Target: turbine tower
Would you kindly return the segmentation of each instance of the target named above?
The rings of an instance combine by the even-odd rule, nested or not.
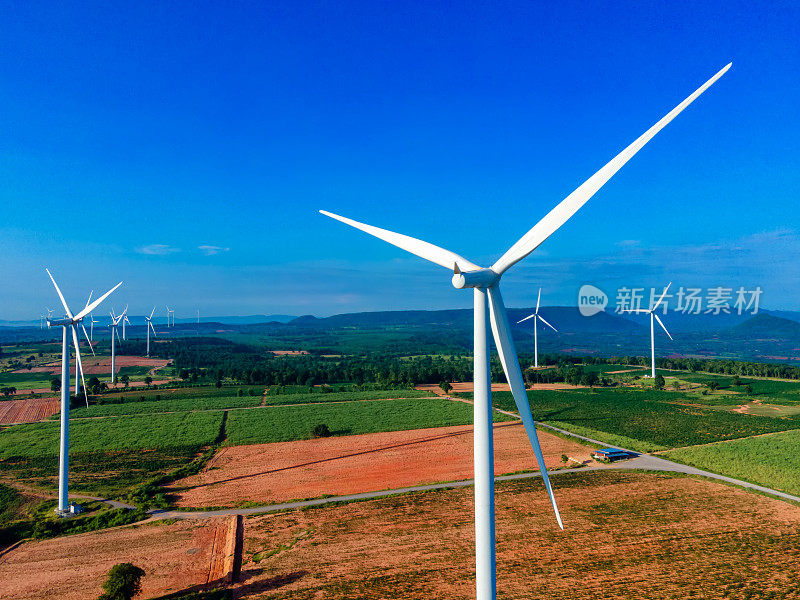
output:
[[[147,357],[150,358],[150,330],[152,330],[154,337],[157,337],[154,327],[152,323],[152,319],[155,309],[155,305],[150,316],[145,318],[146,322],[147,342]]]
[[[68,508],[68,449],[69,427],[69,340],[68,329],[70,331],[75,350],[76,360],[76,370],[83,374],[76,327],[88,313],[89,314],[123,283],[121,282],[92,303],[87,305],[84,309],[75,315],[73,315],[51,273],[46,269],[67,315],[62,319],[48,319],[48,326],[62,326],[62,370],[61,393],[61,429],[60,440],[58,512],[66,512]]]
[[[541,287],[538,294],[536,308],[534,313],[518,321],[517,324],[521,323],[532,318],[534,319],[534,335],[535,357],[535,362],[534,367],[538,369],[538,340],[537,321],[541,321],[550,328],[557,332],[556,328],[539,315],[539,311],[541,292]]]
[[[115,316],[113,310],[110,312],[111,320],[110,328],[111,326],[111,383],[114,384],[116,379],[115,362],[115,350],[116,340],[119,339],[121,345],[121,340],[119,337],[118,327],[123,318],[123,315]]]
[[[520,239],[489,268],[483,268],[452,252],[415,238],[365,224],[324,211],[320,212],[438,265],[453,270],[452,285],[458,289],[473,288],[474,302],[474,446],[476,586],[478,600],[494,600],[496,596],[494,487],[493,442],[490,371],[487,337],[487,319],[490,323],[499,357],[537,461],[559,525],[564,529],[546,470],[520,368],[499,286],[500,279],[509,268],[532,252],[566,222],[631,158],[653,137],[730,68],[728,64],[562,201]]]
[[[167,315],[167,327],[171,327],[170,326],[174,327],[174,309],[170,309],[170,307],[166,305]],[[171,326],[170,323],[170,319],[171,321]]]
[[[623,312],[630,312],[638,314],[649,313],[650,317],[651,356],[651,378],[655,379],[656,375],[655,366],[655,355],[654,332],[654,319],[656,320],[671,340],[674,340],[662,321],[655,312],[665,296],[671,284],[671,281],[663,291],[657,302],[649,309],[632,309]]]

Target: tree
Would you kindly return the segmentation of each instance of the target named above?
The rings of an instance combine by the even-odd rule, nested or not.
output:
[[[660,374],[657,374],[654,381],[654,388],[658,390],[659,390],[663,389],[665,385],[665,381],[664,377]]]
[[[452,390],[452,386],[449,382],[445,381],[443,381],[439,383],[439,387],[443,390],[445,394],[447,394]]]
[[[54,378],[51,379],[51,391],[55,392],[59,392],[61,388],[61,383],[60,379],[54,377]]]
[[[222,387],[222,381],[221,379],[217,379],[215,384],[218,389]]]
[[[151,385],[153,380],[152,377],[148,376],[146,376],[144,380],[146,385],[148,386]]]
[[[740,386],[741,385],[741,381],[738,375],[734,375],[734,376],[732,379],[732,385],[736,386]]]
[[[141,592],[141,579],[145,574],[144,570],[130,563],[120,563],[112,567],[109,572],[107,579],[102,586],[105,591],[97,600],[130,600],[136,596]]]
[[[0,393],[1,391],[4,396],[10,396],[16,393],[16,388],[12,386],[8,386],[0,388]]]
[[[672,386],[676,392],[677,391],[680,390],[680,383],[677,381],[673,381]]]
[[[126,388],[129,386],[130,378],[127,374],[120,376],[120,379]]]
[[[706,383],[706,385],[709,390],[713,391],[719,388],[719,383],[715,380],[713,380]]]
[[[745,386],[745,393],[749,395],[753,393],[753,389],[751,385],[749,384]]]

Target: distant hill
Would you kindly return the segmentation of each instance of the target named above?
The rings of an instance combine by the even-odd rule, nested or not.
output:
[[[469,309],[453,309],[432,311],[384,311],[340,314],[320,319],[310,315],[299,317],[289,322],[289,326],[320,329],[334,329],[347,327],[366,328],[389,327],[428,327],[432,326],[471,330],[473,325],[473,311]],[[569,333],[627,333],[641,330],[642,326],[630,320],[602,312],[590,317],[583,317],[576,307],[540,307],[540,314],[560,332]],[[533,312],[535,307],[530,308],[508,308],[508,315],[514,329],[532,330],[532,323],[528,322],[516,325],[517,322]]]
[[[206,323],[239,324],[237,325],[268,323],[273,322],[286,323],[296,318],[296,316],[291,315],[273,314],[271,315],[226,316],[213,316],[207,317],[201,316],[200,323]],[[174,323],[197,323],[196,316],[189,318],[176,318]],[[163,317],[159,320],[165,323],[167,318]]]
[[[793,320],[778,317],[768,314],[758,314],[740,324],[730,328],[724,333],[738,337],[764,338],[775,339],[793,339],[800,340],[800,323]]]

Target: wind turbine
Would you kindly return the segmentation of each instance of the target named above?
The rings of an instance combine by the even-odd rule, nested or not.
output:
[[[61,392],[61,421],[59,475],[58,512],[64,512],[68,510],[68,447],[69,425],[69,349],[68,330],[71,330],[72,341],[75,347],[76,367],[83,379],[83,373],[76,327],[86,315],[92,312],[99,304],[122,284],[121,282],[92,303],[75,315],[73,315],[51,273],[46,270],[55,288],[66,313],[63,319],[48,319],[48,326],[61,326],[63,330],[62,335],[62,369]]]
[[[128,305],[126,305],[126,307],[121,316],[122,316],[122,340],[127,340],[126,333],[126,324],[132,324],[129,320],[127,315]]]
[[[113,310],[110,311],[111,321],[110,328],[111,326],[111,383],[114,384],[116,379],[115,362],[115,345],[116,341],[119,337],[118,326],[124,315],[115,316]],[[121,338],[120,340],[119,340],[121,345]]]
[[[539,311],[541,292],[541,287],[538,294],[536,308],[534,313],[524,318],[517,322],[518,324],[532,318],[534,319],[534,336],[535,358],[534,368],[538,368],[538,340],[537,321],[541,321],[550,328],[557,332],[556,328],[539,315]]]
[[[663,291],[657,302],[649,309],[632,309],[624,311],[638,314],[645,313],[649,313],[650,317],[651,357],[651,376],[654,380],[656,376],[655,367],[655,355],[654,332],[654,319],[658,322],[669,338],[673,340],[671,335],[659,317],[655,312],[665,296],[671,284],[671,281]]]
[[[169,306],[166,306],[167,314],[167,327],[170,327],[170,317],[172,320],[172,325],[174,328],[174,310],[169,308]]]
[[[490,371],[487,341],[487,318],[490,322],[499,357],[537,461],[559,525],[564,529],[546,470],[520,368],[499,286],[500,279],[509,268],[532,252],[565,223],[631,158],[653,137],[730,68],[728,64],[563,200],[510,248],[489,268],[482,268],[457,254],[418,239],[362,223],[324,211],[320,212],[427,260],[453,270],[452,285],[458,289],[473,288],[474,302],[474,452],[476,587],[478,600],[495,600],[496,594],[493,443]]]
[[[90,320],[90,341],[93,342],[93,328],[95,323],[98,322],[94,318],[92,313],[90,316],[89,314]]]
[[[153,336],[157,337],[154,327],[152,323],[152,319],[155,309],[155,305],[150,316],[145,318],[146,322],[147,342],[147,357],[151,356],[150,355],[150,331],[152,328]]]

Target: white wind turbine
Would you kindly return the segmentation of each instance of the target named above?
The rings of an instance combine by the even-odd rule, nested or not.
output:
[[[96,308],[99,304],[122,284],[122,281],[92,303],[86,305],[84,309],[75,315],[73,315],[51,273],[46,270],[55,288],[66,313],[63,319],[48,319],[48,326],[61,326],[63,330],[62,341],[62,369],[61,392],[61,421],[59,475],[58,512],[65,512],[68,508],[68,450],[69,428],[69,340],[68,328],[70,331],[75,350],[76,360],[76,370],[83,379],[83,372],[76,326],[82,323],[82,319]]]
[[[663,291],[657,302],[649,309],[631,309],[623,311],[639,314],[645,313],[650,315],[651,358],[651,376],[654,380],[656,376],[655,365],[655,355],[654,332],[654,319],[658,322],[669,338],[673,340],[671,335],[660,318],[655,312],[665,296],[671,284],[670,282]]]
[[[123,319],[124,315],[115,316],[113,310],[110,311],[111,321],[110,328],[111,326],[111,383],[114,384],[116,379],[115,358],[115,352],[116,340],[121,341],[118,330],[119,324]]]
[[[170,309],[170,307],[165,305],[166,306],[167,314],[167,327],[173,326],[174,328],[174,309]],[[170,318],[171,320],[172,325],[170,325]]]
[[[126,333],[126,324],[131,324],[130,320],[129,320],[127,315],[128,305],[126,305],[126,307],[121,316],[122,316],[122,340],[127,340]]]
[[[154,337],[157,337],[152,321],[152,319],[155,309],[155,305],[150,316],[145,318],[146,322],[147,342],[147,357],[151,356],[150,355],[150,330],[152,330]]]
[[[534,368],[538,368],[538,334],[537,321],[541,321],[550,328],[557,332],[556,328],[539,315],[539,311],[541,292],[541,287],[538,294],[536,308],[534,313],[518,321],[517,324],[521,323],[532,318],[534,319],[534,338],[535,360]]]
[[[654,136],[730,68],[728,64],[562,201],[508,250],[491,268],[482,268],[457,254],[418,239],[368,225],[324,211],[320,212],[427,260],[454,271],[451,284],[458,289],[474,288],[474,459],[476,574],[477,600],[492,600],[496,597],[493,439],[489,355],[487,341],[487,317],[490,321],[498,354],[536,458],[559,525],[563,527],[544,462],[500,290],[499,281],[508,269],[533,251],[557,230],[599,190],[608,180]]]

